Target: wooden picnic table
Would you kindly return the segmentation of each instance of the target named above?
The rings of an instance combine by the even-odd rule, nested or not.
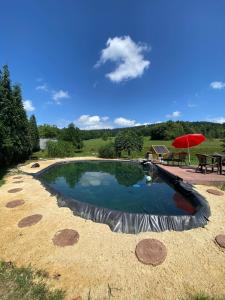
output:
[[[221,153],[214,153],[212,156],[217,159],[218,163],[219,170],[219,174],[222,175],[222,171],[223,161],[225,161],[225,154],[223,153],[219,154]]]

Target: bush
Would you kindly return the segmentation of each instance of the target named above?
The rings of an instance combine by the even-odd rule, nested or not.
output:
[[[98,151],[99,155],[99,157],[104,158],[115,158],[115,152],[114,145],[110,143],[108,144],[107,144],[103,146],[100,147]]]
[[[49,141],[47,144],[47,153],[48,157],[70,157],[74,156],[74,147],[72,143],[71,142],[63,141],[59,141],[55,142],[53,141]]]

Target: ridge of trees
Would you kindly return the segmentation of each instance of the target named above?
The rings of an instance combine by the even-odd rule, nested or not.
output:
[[[208,138],[224,138],[225,134],[225,123],[221,124],[217,123],[202,121],[193,122],[183,121],[168,121],[166,122],[126,128],[105,129],[91,130],[80,130],[80,133],[82,140],[86,140],[100,138],[106,139],[109,137],[114,137],[120,132],[126,131],[127,129],[134,130],[138,135],[150,137],[153,140],[170,140],[180,135],[191,133],[200,133],[204,134]],[[63,129],[60,129],[53,125],[44,124],[44,125],[39,126],[39,133],[41,137],[50,138],[55,138],[59,137],[60,133]]]

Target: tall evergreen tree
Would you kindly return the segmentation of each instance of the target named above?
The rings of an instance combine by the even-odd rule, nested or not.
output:
[[[29,125],[22,101],[21,90],[19,86],[17,85],[12,88],[11,86],[10,77],[9,71],[7,66],[3,67],[2,75],[0,78],[0,159],[3,164],[10,164],[14,162],[18,162],[24,159],[28,158],[31,152],[31,144],[29,130]]]
[[[27,118],[25,110],[23,106],[21,91],[21,89],[19,85],[14,85],[12,91],[12,99],[13,109],[12,113],[14,118],[13,117],[14,122],[12,123],[12,127],[14,139],[13,141],[14,143],[14,161],[17,162],[28,158],[32,151],[32,147],[29,126],[29,122]]]
[[[3,70],[0,79],[0,128],[1,126],[0,135],[0,148],[1,162],[5,164],[10,164],[13,159],[14,152],[13,145],[13,137],[12,133],[11,126],[13,122],[12,112],[11,85],[9,71],[7,66],[3,66]]]
[[[40,142],[38,129],[35,116],[33,114],[30,118],[29,122],[30,128],[31,143],[32,147],[32,152],[39,151],[40,149]]]

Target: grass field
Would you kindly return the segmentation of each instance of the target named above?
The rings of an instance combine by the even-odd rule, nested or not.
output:
[[[195,155],[197,153],[207,154],[211,154],[215,152],[223,152],[221,140],[217,139],[212,139],[214,140],[208,140],[200,145],[192,148],[190,149],[191,157],[191,163],[196,165],[197,161]],[[114,138],[110,138],[106,141],[101,140],[103,139],[93,139],[84,141],[84,146],[81,152],[75,152],[75,156],[97,156],[98,154],[98,150],[101,146],[114,141]],[[184,149],[175,149],[175,148],[171,146],[172,141],[152,140],[151,141],[148,137],[144,137],[144,146],[141,152],[132,152],[132,154],[130,158],[144,158],[145,154],[149,150],[152,145],[163,145],[167,146],[170,151],[178,152],[181,151],[187,151]],[[35,154],[39,157],[45,158],[47,157],[45,152],[39,152]],[[125,153],[122,154],[124,158],[128,158],[127,154]]]
[[[49,276],[46,272],[42,271],[33,271],[30,267],[26,268],[21,267],[19,268],[15,267],[11,262],[6,262],[0,261],[0,299],[11,300],[59,300],[64,299],[65,292],[58,290],[50,291],[45,283],[45,279]]]

